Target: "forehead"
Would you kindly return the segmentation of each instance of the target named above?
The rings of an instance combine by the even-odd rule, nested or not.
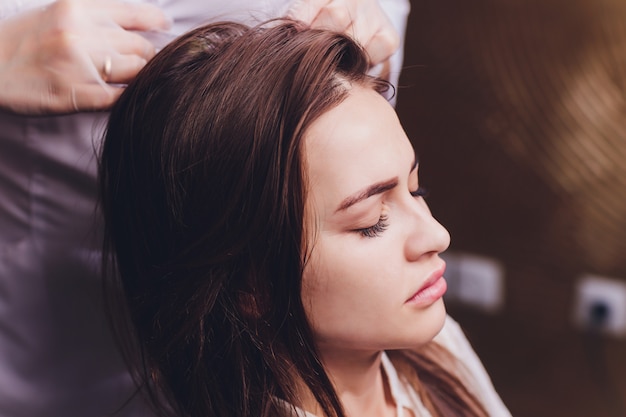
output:
[[[337,202],[364,187],[376,182],[399,176],[406,176],[414,157],[413,149],[391,105],[380,94],[370,89],[356,86],[351,88],[347,98],[338,105],[324,114],[310,126],[305,136],[305,157],[309,182],[309,193],[318,201],[330,204]]]

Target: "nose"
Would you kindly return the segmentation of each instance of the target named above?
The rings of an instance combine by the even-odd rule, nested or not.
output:
[[[419,201],[414,200],[411,206],[407,227],[407,232],[405,244],[405,256],[410,261],[414,261],[428,254],[437,254],[446,250],[450,244],[450,237],[449,233],[432,215],[426,204],[423,200]]]

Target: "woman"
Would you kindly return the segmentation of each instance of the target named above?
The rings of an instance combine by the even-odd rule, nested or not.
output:
[[[410,2],[406,0],[0,0],[0,196],[0,394],[0,415],[15,417],[47,416],[78,417],[92,416],[145,417],[152,415],[141,401],[124,402],[136,390],[109,332],[101,302],[101,219],[94,216],[97,195],[96,156],[109,108],[127,84],[164,43],[200,24],[218,20],[257,22],[286,14],[301,20],[354,34],[370,53],[377,74],[388,68],[390,81],[397,80],[402,62],[402,41]]]
[[[508,415],[477,361],[463,365],[445,345],[471,353],[469,347],[451,342],[462,337],[454,323],[444,326],[443,345],[431,342],[444,325],[445,265],[438,255],[450,244],[447,231],[431,217],[419,187],[415,154],[390,105],[379,94],[388,85],[368,76],[365,52],[344,35],[309,29],[292,22],[273,22],[262,27],[250,28],[232,23],[214,24],[188,33],[162,50],[127,88],[112,112],[101,156],[100,181],[107,236],[116,271],[113,289],[119,290],[117,328],[137,377],[148,389],[158,409],[182,416],[463,416]]]

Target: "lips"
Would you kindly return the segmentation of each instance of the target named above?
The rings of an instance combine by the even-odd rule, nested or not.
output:
[[[443,296],[447,289],[447,284],[443,276],[445,271],[445,262],[441,266],[431,273],[423,285],[405,302],[409,304],[421,306],[426,306],[432,304]]]

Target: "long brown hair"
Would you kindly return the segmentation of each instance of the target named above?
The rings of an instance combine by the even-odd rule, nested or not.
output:
[[[303,220],[306,191],[302,153],[303,135],[312,122],[346,97],[345,81],[381,89],[385,84],[367,76],[368,62],[363,50],[348,37],[332,32],[308,29],[296,22],[276,21],[254,28],[232,23],[211,24],[186,34],[162,50],[129,85],[113,109],[101,154],[100,176],[101,204],[105,220],[105,260],[114,326],[136,378],[147,389],[158,412],[188,417],[289,416],[283,401],[298,406],[296,378],[306,384],[328,417],[344,417],[340,401],[321,363],[301,301],[301,277],[307,251],[303,244]],[[429,370],[440,389],[425,394],[439,396],[439,392],[453,392],[458,380],[441,378]],[[462,396],[453,399],[469,410],[481,408]],[[435,411],[437,401],[424,401]],[[458,415],[481,415],[478,411]]]

